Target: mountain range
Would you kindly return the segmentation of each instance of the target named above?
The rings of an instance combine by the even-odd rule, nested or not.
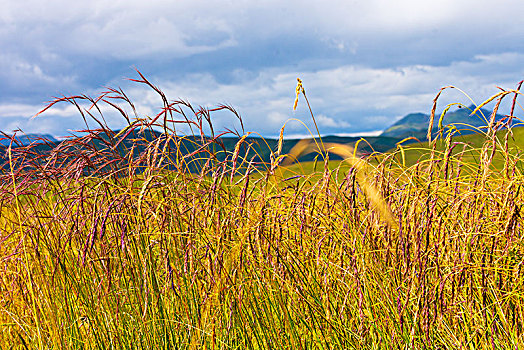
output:
[[[405,116],[383,131],[379,136],[365,137],[366,142],[361,142],[358,147],[359,154],[370,153],[374,151],[385,152],[396,147],[396,143],[406,138],[414,137],[422,142],[426,140],[427,132],[430,118],[430,114],[413,113]],[[460,134],[470,134],[486,128],[491,112],[481,109],[473,116],[474,105],[467,108],[458,108],[445,114],[443,121],[444,129],[450,130],[449,125],[453,124]],[[65,158],[74,158],[75,154],[85,151],[85,147],[92,147],[91,143],[83,148],[77,144],[73,146],[74,138],[67,141],[60,141],[50,135],[38,134],[21,134],[16,137],[16,142],[13,147],[22,146],[35,143],[32,149],[38,154],[44,154],[65,142],[71,143],[59,148],[72,150]],[[110,151],[122,154],[133,145],[133,139],[139,138],[143,140],[134,151],[137,155],[144,150],[148,142],[159,139],[163,134],[157,131],[152,130],[140,134],[136,131],[131,132],[116,149]],[[278,146],[278,140],[269,138],[263,139],[249,136],[246,141],[258,155],[257,160],[269,162],[272,150],[276,150]],[[232,153],[240,137],[223,137],[216,141],[216,150],[226,150]],[[184,138],[183,143],[180,147],[182,153],[188,154],[195,151],[201,139],[200,136],[189,136]],[[362,137],[347,137],[326,136],[322,137],[323,143],[333,143],[354,145]],[[98,149],[112,148],[116,141],[106,134],[95,140],[94,147]],[[282,154],[288,153],[301,139],[284,139],[282,147]],[[1,150],[7,147],[11,141],[6,135],[2,138],[0,134],[0,164],[3,157],[5,162],[5,153]],[[436,114],[432,134],[438,134],[438,121],[441,114]],[[314,159],[317,154],[313,153],[300,158],[301,162]],[[496,121],[502,120],[506,117],[498,114],[494,117]],[[117,135],[119,131],[109,131],[109,134]],[[416,142],[415,138],[406,142]],[[223,151],[219,157],[226,156]],[[333,154],[332,159],[338,158]]]

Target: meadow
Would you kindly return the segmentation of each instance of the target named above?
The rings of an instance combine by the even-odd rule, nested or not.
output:
[[[522,272],[524,247],[521,210],[524,199],[522,153],[517,141],[522,129],[492,120],[480,134],[462,137],[452,130],[424,143],[400,145],[387,153],[364,155],[351,146],[325,143],[321,140],[300,142],[287,153],[282,152],[284,127],[276,147],[269,147],[270,162],[262,161],[243,129],[233,150],[222,149],[219,138],[235,133],[213,131],[212,114],[223,109],[240,118],[231,106],[219,106],[215,109],[197,108],[184,101],[172,101],[142,75],[136,81],[156,91],[164,105],[155,117],[136,116],[134,106],[122,90],[110,89],[96,98],[73,96],[55,100],[49,105],[70,103],[78,107],[79,115],[95,126],[45,152],[36,152],[36,145],[6,147],[0,183],[0,349],[484,349],[516,349],[524,346],[524,280]],[[129,125],[116,134],[105,125],[102,110],[110,107],[122,115]],[[517,100],[520,90],[507,90],[493,95],[495,113],[503,98],[513,100],[508,121],[522,111]],[[308,152],[317,152],[316,162],[298,163],[293,161]],[[297,86],[298,103],[308,103],[302,85]],[[195,130],[190,138],[177,132],[183,124]],[[435,98],[431,123],[440,121],[435,113],[440,91]],[[143,136],[159,129],[163,135],[152,139]],[[335,154],[344,161],[329,161]],[[203,135],[206,124],[211,134]]]

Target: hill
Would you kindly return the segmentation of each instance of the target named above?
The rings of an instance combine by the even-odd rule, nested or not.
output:
[[[31,133],[29,134],[21,134],[17,135],[15,139],[14,146],[23,146],[28,145],[32,143],[44,143],[49,142],[56,143],[59,141],[52,136],[48,134]],[[0,146],[9,146],[11,139],[10,140],[11,135],[0,135]]]
[[[383,137],[393,137],[403,139],[409,137],[415,137],[422,141],[426,140],[427,133],[430,120],[430,115],[422,113],[413,113],[405,116],[384,131],[380,136]],[[459,130],[462,135],[471,134],[478,132],[475,128],[482,128],[487,126],[491,113],[490,111],[483,109],[478,110],[475,115],[470,115],[475,108],[473,105],[467,108],[459,108],[453,111],[446,112],[443,122],[443,126],[454,124]],[[436,113],[433,128],[433,134],[438,134],[438,121],[441,115]],[[497,113],[495,120],[499,121],[506,117]]]
[[[473,170],[482,161],[479,157],[482,148],[488,141],[491,150],[491,143],[484,134],[469,134],[461,136],[459,135],[453,137],[450,144],[451,148],[450,156],[457,158],[464,164],[469,164],[466,168],[470,168],[473,163]],[[390,149],[388,153],[396,153],[396,158],[402,163],[409,167],[419,163],[423,163],[430,158],[431,148],[428,142],[405,144],[402,154],[394,149]],[[514,165],[520,169],[524,169],[524,164],[519,158],[524,149],[524,127],[512,128],[512,129],[507,141],[507,153],[514,163]],[[497,150],[493,155],[491,163],[492,168],[499,170],[503,168],[507,161],[505,147],[505,141],[508,130],[503,128],[496,133],[496,138]],[[436,158],[444,158],[446,154],[446,142],[443,140],[437,140],[435,147]]]
[[[150,152],[156,147],[167,151],[163,161],[167,170],[177,163],[176,159],[181,156],[192,160],[187,162],[188,171],[197,172],[205,165],[199,159],[212,153],[217,161],[222,161],[233,154],[240,137],[232,136],[216,138],[204,137],[190,135],[182,137],[178,136],[177,141],[158,131],[150,129],[144,132],[135,131],[123,136],[118,136],[120,131],[107,130],[103,132],[95,132],[77,137],[72,137],[59,141],[51,137],[47,138],[31,135],[17,136],[12,151],[21,159],[25,159],[26,166],[33,167],[43,167],[51,159],[65,169],[77,167],[79,154],[84,156],[85,163],[81,172],[85,175],[91,174],[96,167],[99,171],[106,171],[111,167],[123,169],[127,167],[132,156],[132,161],[145,162]],[[248,137],[243,141],[238,153],[239,158],[254,162],[253,165],[262,167],[271,162],[271,153],[276,151],[278,147],[278,140],[269,138],[265,139],[258,137]],[[390,137],[368,137],[365,142],[360,143],[358,147],[359,153],[385,152],[395,146],[399,139]],[[321,138],[324,143],[344,144],[354,146],[361,137],[347,137],[328,136]],[[0,167],[5,167],[8,162],[6,149],[11,139],[5,138],[4,143],[0,144]],[[284,139],[282,147],[282,154],[287,154],[302,139]],[[313,161],[318,154],[314,152],[299,157],[300,162]],[[333,154],[329,158],[335,160],[341,158]],[[94,164],[108,164],[99,168]],[[25,157],[19,156],[23,153]]]
[[[135,160],[143,156],[146,150],[154,140],[161,140],[162,144],[168,143],[170,154],[168,162],[179,155],[185,156],[194,153],[214,153],[218,161],[224,160],[226,156],[232,154],[240,138],[235,136],[220,137],[216,139],[191,135],[182,137],[177,145],[172,138],[168,140],[168,136],[156,130],[150,129],[144,132],[135,131],[126,134],[124,139],[120,140],[120,130],[109,130],[82,135],[61,140],[57,140],[50,135],[40,134],[21,134],[16,137],[13,148],[26,146],[32,144],[29,151],[24,151],[32,154],[31,158],[33,162],[31,166],[42,166],[51,154],[65,166],[77,158],[77,154],[84,154],[92,161],[104,161],[125,166],[130,159],[123,156],[128,155],[129,150],[133,148],[133,156]],[[421,141],[425,141],[430,117],[427,113],[413,113],[407,115],[382,132],[381,136],[365,137],[366,142],[361,142],[358,147],[359,154],[363,155],[375,152],[384,152],[396,148],[396,143],[408,137],[415,137]],[[454,124],[459,130],[462,135],[477,133],[479,128],[485,127],[491,112],[481,109],[474,115],[470,115],[475,106],[467,108],[459,108],[446,114],[443,121],[443,125]],[[256,163],[262,164],[271,162],[271,153],[278,148],[278,139],[254,137],[247,137],[239,151],[239,157],[252,159]],[[323,143],[333,143],[354,146],[362,137],[353,137],[322,136]],[[8,134],[0,138],[0,167],[6,164],[7,156],[5,149],[11,141]],[[284,139],[282,147],[282,154],[286,154],[302,139]],[[300,163],[315,160],[317,153],[309,153],[299,158]],[[190,171],[198,171],[202,165],[199,161],[191,162]],[[441,114],[437,114],[435,118],[433,132],[436,136],[438,130],[438,120]],[[330,159],[336,160],[341,158],[331,154]],[[501,120],[505,117],[497,114],[496,121]],[[204,148],[200,149],[203,144],[208,144]]]

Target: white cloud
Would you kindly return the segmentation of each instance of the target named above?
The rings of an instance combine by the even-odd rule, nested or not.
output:
[[[9,118],[13,118],[13,117],[17,118],[24,117],[26,118],[34,115],[42,108],[41,106],[24,104],[0,104],[0,119]]]
[[[376,68],[348,65],[330,69],[303,72],[274,68],[262,70],[256,75],[246,73],[245,78],[228,84],[218,82],[211,74],[189,74],[178,80],[164,80],[160,77],[148,77],[152,82],[163,90],[170,100],[184,99],[196,106],[201,105],[211,107],[224,103],[230,104],[242,115],[247,131],[256,131],[266,135],[277,134],[284,123],[293,117],[302,120],[310,129],[314,129],[308,109],[301,95],[297,110],[293,112],[292,107],[295,96],[296,77],[301,77],[318,125],[322,134],[351,134],[385,129],[399,117],[411,112],[430,112],[433,99],[441,87],[452,84],[464,91],[468,96],[456,89],[446,90],[439,99],[439,110],[452,101],[470,105],[469,96],[478,104],[498,92],[496,85],[511,89],[524,75],[524,69],[520,64],[524,58],[523,54],[505,53],[499,55],[479,56],[472,60],[456,62],[446,66],[415,65],[392,68]],[[141,116],[155,116],[162,104],[160,97],[143,85],[124,85],[124,90],[135,103]],[[52,120],[55,116],[69,120],[81,120],[73,105],[60,105],[43,115],[41,120]],[[34,114],[35,106],[19,104],[0,104],[0,115],[7,117]],[[221,113],[212,116],[216,129],[239,128],[239,124],[230,113]],[[104,112],[110,125],[116,128],[124,126],[122,117],[106,108]],[[287,122],[286,130],[295,133],[307,133],[307,129],[298,122]],[[53,129],[61,125],[50,123],[47,132],[58,133]],[[494,61],[499,69],[493,66]]]
[[[351,124],[345,121],[341,120],[335,120],[334,118],[328,117],[322,114],[320,114],[315,117],[316,123],[320,126],[321,126],[329,128],[347,128],[351,126]]]
[[[125,66],[148,66],[148,76],[173,99],[183,98],[206,107],[228,102],[240,111],[248,128],[272,134],[291,118],[300,118],[311,127],[309,113],[302,98],[296,113],[291,110],[297,76],[303,79],[308,97],[320,127],[329,132],[349,133],[382,129],[399,116],[415,111],[427,112],[439,87],[451,84],[463,89],[478,102],[496,92],[495,85],[511,88],[523,78],[524,36],[520,13],[524,12],[524,1],[506,0],[502,3],[485,0],[445,0],[432,2],[415,0],[348,0],[315,1],[181,0],[177,1],[159,0],[72,1],[5,0],[0,14],[0,118],[26,118],[38,103],[63,92],[92,93],[109,80],[115,82]],[[69,106],[48,111],[48,125],[20,122],[22,126],[58,131],[78,125],[75,111]],[[153,115],[161,105],[159,97],[142,87],[131,86],[130,91],[143,115]],[[447,91],[442,98],[442,104],[460,99],[469,103],[459,91]],[[228,128],[235,119],[221,114],[216,117],[216,123]],[[304,132],[299,123],[289,123],[290,131]],[[119,125],[118,115],[109,114],[109,123]],[[276,54],[262,57],[256,56],[270,51]],[[60,123],[50,122],[55,116],[62,118]]]
[[[363,137],[374,136],[378,136],[384,131],[382,130],[373,130],[371,131],[362,132],[350,133],[333,133],[334,136],[345,137]]]
[[[447,66],[424,66],[418,65],[393,68],[373,68],[348,65],[332,69],[304,72],[274,69],[261,70],[258,76],[228,84],[220,83],[211,75],[189,75],[177,81],[165,81],[160,77],[150,77],[171,99],[183,98],[196,105],[212,106],[223,103],[231,104],[240,112],[248,130],[255,130],[267,134],[275,134],[288,119],[298,118],[312,128],[311,116],[301,95],[297,110],[293,112],[292,107],[295,96],[296,77],[301,77],[318,124],[322,133],[348,133],[384,129],[399,117],[411,112],[429,112],[434,98],[441,87],[452,84],[464,91],[468,96],[456,89],[444,91],[439,101],[439,108],[443,108],[447,103],[458,102],[470,105],[469,96],[478,104],[498,92],[496,85],[511,89],[524,75],[524,69],[519,64],[524,58],[522,54],[502,54],[475,58],[470,61],[455,62]],[[130,86],[130,95],[136,98],[138,105],[147,106],[153,110],[162,104],[155,92],[144,91],[143,87]],[[298,122],[287,123],[293,131],[305,130]],[[233,122],[233,118],[221,118],[216,121],[226,123],[220,126],[225,128]],[[497,61],[501,68],[497,71],[490,65]]]

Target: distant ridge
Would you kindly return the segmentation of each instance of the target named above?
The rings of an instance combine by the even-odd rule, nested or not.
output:
[[[413,113],[405,116],[384,131],[380,136],[383,137],[393,137],[403,139],[409,137],[415,137],[421,141],[425,141],[427,134],[430,118],[430,114],[418,113]],[[454,124],[462,135],[478,132],[472,127],[480,128],[488,126],[484,118],[489,119],[492,112],[481,108],[475,115],[469,115],[476,107],[472,105],[467,108],[459,108],[454,111],[448,111],[444,117],[443,122],[443,126]],[[436,113],[432,133],[437,135],[438,129],[438,121],[440,117],[440,113]],[[506,117],[497,113],[496,120],[498,121]]]
[[[427,132],[430,116],[423,113],[412,113],[405,116],[383,131],[379,136],[356,137],[322,136],[324,143],[336,143],[354,146],[357,141],[363,138],[368,142],[359,143],[358,150],[360,154],[372,153],[373,151],[385,152],[395,147],[397,142],[409,137],[414,137],[421,141],[426,141]],[[443,120],[443,126],[454,124],[462,135],[478,132],[475,128],[487,127],[486,120],[490,118],[491,112],[482,108],[474,115],[470,115],[476,106],[465,108],[459,108],[446,114]],[[75,137],[58,140],[51,135],[34,133],[26,134],[18,133],[12,147],[24,146],[35,143],[34,150],[41,154],[45,154],[65,142],[74,141]],[[261,159],[266,162],[270,161],[271,151],[277,149],[278,139],[268,138],[249,137],[245,140],[252,145]],[[127,136],[120,148],[131,147],[132,139],[138,137],[148,143],[163,136],[162,132],[152,131],[139,135],[134,132]],[[240,137],[229,136],[219,138],[216,144],[217,150],[221,149],[232,153]],[[186,136],[181,147],[182,153],[188,154],[196,150],[195,145],[200,143],[200,136]],[[0,163],[5,162],[5,149],[11,142],[10,135],[0,135]],[[301,140],[297,138],[285,138],[283,143],[282,152],[287,153]],[[109,141],[108,136],[101,134],[102,138],[95,142],[97,148],[101,149],[109,147],[101,139]],[[438,122],[441,113],[436,113],[433,130],[435,136],[438,132]],[[301,157],[302,161],[313,160],[317,154],[309,154]],[[135,152],[141,153],[146,145],[141,143]],[[497,113],[496,120],[498,121],[506,117]],[[119,134],[119,130],[111,130],[111,134],[115,135]],[[210,141],[209,136],[203,138]],[[118,152],[126,152],[123,148]],[[336,154],[331,157],[337,159]]]
[[[47,143],[40,139],[46,136],[38,134],[17,135],[15,139],[19,142],[13,144],[13,148],[31,144],[31,154],[36,157],[32,165],[43,165],[47,156],[53,155],[54,159],[59,159],[66,169],[71,162],[77,161],[77,154],[88,154],[90,162],[96,162],[98,158],[111,158],[118,159],[123,162],[131,150],[133,159],[137,159],[142,156],[150,143],[155,140],[166,140],[166,135],[158,131],[149,129],[143,132],[136,130],[120,139],[114,136],[121,134],[120,130],[109,130],[91,135],[87,139],[76,137],[71,137],[61,140],[57,140],[51,136],[47,135]],[[172,140],[168,142],[171,152],[169,157],[176,157],[178,153],[172,151],[179,149],[182,155],[189,155],[199,151],[203,142],[208,145],[204,147],[213,152],[217,160],[221,161],[233,153],[241,137],[237,136],[230,136],[213,139],[207,136],[189,136],[180,137],[178,145]],[[270,138],[246,137],[238,151],[238,157],[243,158],[249,148],[252,155],[257,155],[249,161],[271,163],[271,156],[278,148],[278,139]],[[359,143],[358,150],[359,154],[369,154],[375,152],[385,152],[395,146],[399,139],[390,137],[375,137],[366,137],[366,142]],[[356,137],[323,136],[322,139],[324,143],[334,143],[352,146],[362,138]],[[0,168],[6,164],[7,160],[6,148],[11,141],[8,137],[4,136],[0,144]],[[283,155],[288,153],[301,139],[284,139],[281,150]],[[314,152],[299,156],[299,161],[312,161],[319,155]],[[193,172],[200,170],[200,163],[192,162],[188,169]],[[342,159],[337,154],[331,154],[330,159]]]
[[[29,134],[17,134],[15,139],[17,140],[13,143],[13,147],[20,146],[20,145],[24,146],[33,143],[42,143],[49,142],[58,143],[59,141],[52,136],[48,134],[31,133]],[[0,134],[0,145],[8,147],[11,142],[11,138],[10,140],[11,135],[7,135],[7,136]]]

